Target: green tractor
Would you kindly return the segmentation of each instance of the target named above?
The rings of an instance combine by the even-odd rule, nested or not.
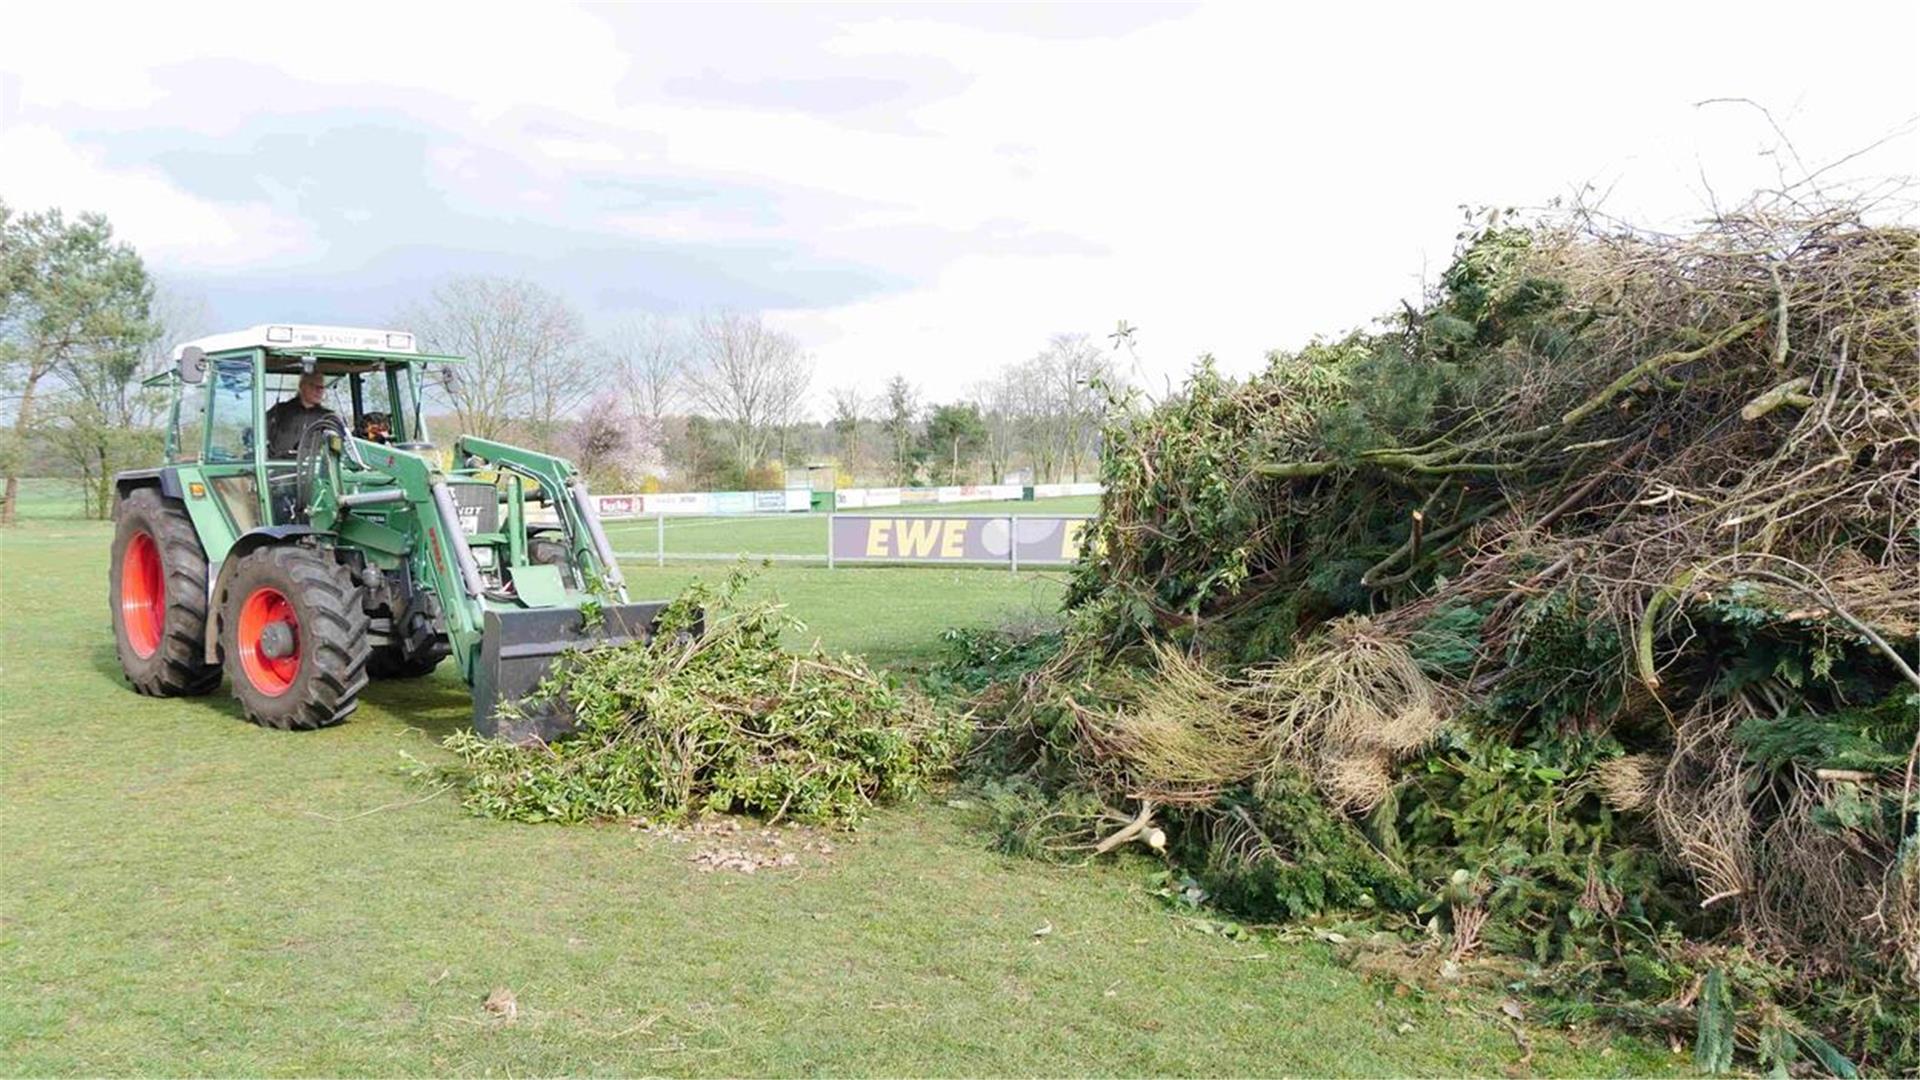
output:
[[[227,677],[248,718],[262,725],[286,730],[325,727],[349,716],[370,678],[413,678],[429,674],[449,655],[474,696],[473,724],[480,733],[520,741],[557,738],[570,724],[564,707],[533,695],[555,660],[572,650],[650,639],[664,603],[630,603],[618,564],[583,480],[563,458],[473,437],[455,441],[447,468],[428,434],[421,400],[430,366],[462,364],[461,358],[421,354],[409,332],[271,324],[178,346],[172,368],[147,381],[172,389],[165,465],[118,474],[109,599],[119,659],[135,691],[156,696],[206,695]]]

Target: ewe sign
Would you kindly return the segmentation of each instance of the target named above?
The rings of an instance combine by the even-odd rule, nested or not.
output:
[[[836,516],[832,520],[831,550],[832,562],[966,562],[1007,564],[1014,567],[1070,564],[1078,555],[1082,536],[1091,518],[1054,516]]]

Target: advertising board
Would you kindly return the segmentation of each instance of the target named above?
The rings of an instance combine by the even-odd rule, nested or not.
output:
[[[902,516],[859,515],[834,517],[831,541],[834,562],[897,561],[1000,563],[1026,567],[1070,564],[1077,556],[1090,518],[1046,516],[1017,517],[912,515]]]

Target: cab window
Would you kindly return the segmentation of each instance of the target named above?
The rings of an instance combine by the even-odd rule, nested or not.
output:
[[[264,407],[269,410],[281,403],[297,401],[302,373],[296,370],[288,372],[268,372],[265,377],[263,397]],[[330,410],[338,412],[335,400],[338,380],[330,376],[320,405]]]
[[[377,370],[372,372],[355,374],[353,378],[355,413],[355,433],[358,437],[378,442],[392,442],[399,436],[401,428],[389,382],[389,371]]]
[[[253,404],[253,369],[250,360],[230,360],[217,363],[212,373],[212,389],[208,414],[207,463],[252,462],[255,443]]]
[[[415,387],[419,368],[396,368],[388,372],[390,388],[395,405],[396,429],[396,440],[422,443],[430,441],[415,395]]]
[[[176,463],[199,462],[203,448],[208,397],[208,387],[203,384],[182,383],[179,385],[174,439],[171,460]]]

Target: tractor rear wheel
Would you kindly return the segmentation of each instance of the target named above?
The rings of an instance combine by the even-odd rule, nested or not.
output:
[[[119,659],[126,677],[137,692],[152,696],[206,695],[219,685],[220,666],[204,663],[205,633],[209,611],[207,559],[193,524],[183,508],[165,500],[152,488],[137,488],[119,503],[110,565],[109,598]]]
[[[314,548],[295,543],[262,548],[246,555],[234,569],[222,594],[220,631],[225,664],[234,692],[250,721],[282,730],[309,730],[340,722],[356,708],[359,693],[367,684],[369,619],[362,607],[359,587],[348,570]]]

